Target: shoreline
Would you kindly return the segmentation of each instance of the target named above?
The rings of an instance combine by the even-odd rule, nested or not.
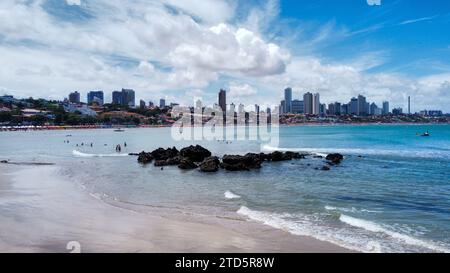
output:
[[[31,132],[40,131],[68,131],[91,130],[108,130],[121,128],[122,129],[143,129],[166,128],[171,128],[173,124],[168,125],[156,125],[134,126],[119,125],[109,126],[51,126],[39,128],[32,128],[28,127],[24,128],[4,128],[0,127],[0,132],[22,132],[33,131]],[[357,123],[327,123],[313,122],[311,123],[281,124],[277,125],[280,127],[296,127],[319,126],[400,126],[404,125],[409,126],[443,126],[450,125],[450,123],[414,123],[410,122],[400,123]],[[199,126],[183,126],[186,128],[199,128]],[[13,126],[6,126],[9,127],[15,127]],[[237,126],[240,127],[245,127],[243,126]]]
[[[2,164],[0,168],[0,207],[0,252],[70,252],[66,248],[67,243],[71,241],[81,242],[81,252],[234,252],[353,252],[345,248],[310,237],[294,235],[242,217],[231,218],[208,216],[158,208],[142,209],[132,204],[108,202],[91,195],[79,185],[58,174],[59,167],[51,166],[9,166]],[[40,177],[39,182],[32,178]]]

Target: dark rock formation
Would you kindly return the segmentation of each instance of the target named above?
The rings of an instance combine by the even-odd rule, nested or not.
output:
[[[166,165],[166,160],[155,160],[154,165],[154,166],[159,167],[166,166],[167,164]]]
[[[165,149],[163,148],[159,148],[151,152],[151,154],[155,160],[168,160],[166,159],[172,158],[179,155],[179,151],[174,147],[172,148]]]
[[[289,151],[285,153],[286,155],[287,156],[293,159],[304,159],[306,155],[304,154],[302,154],[298,152],[293,152]]]
[[[183,157],[178,155],[178,156],[173,157],[166,160],[166,165],[171,166],[178,165],[182,161]]]
[[[172,166],[179,165],[183,157],[182,157],[178,155],[177,156],[170,158],[169,158],[165,160],[156,160],[154,164],[154,165],[159,167],[162,166]]]
[[[201,162],[206,158],[211,156],[211,152],[208,150],[199,145],[193,146],[191,144],[191,146],[184,148],[180,151],[181,156],[182,156],[189,159],[194,162]]]
[[[147,153],[143,151],[139,154],[138,155],[138,162],[142,164],[144,164],[151,163],[153,160],[154,159],[151,153]]]
[[[183,158],[180,162],[178,166],[178,168],[186,170],[194,169],[198,168],[197,164],[196,164],[191,160],[187,158]]]
[[[180,169],[188,170],[198,168],[203,172],[217,172],[220,167],[229,171],[246,171],[261,168],[264,161],[270,161],[274,162],[305,158],[310,153],[301,153],[289,151],[285,152],[276,151],[268,154],[262,153],[249,153],[245,155],[224,155],[221,162],[217,156],[212,156],[210,151],[199,145],[194,146],[192,145],[178,151],[175,147],[166,149],[159,148],[149,153],[143,152],[136,154],[130,154],[138,157],[138,162],[145,164],[154,161],[154,165],[158,167],[169,166],[173,166],[177,165]],[[321,168],[315,168],[319,170],[327,171],[331,169],[328,165],[335,165],[340,163],[343,159],[342,154],[330,154],[326,157],[327,163]],[[307,164],[309,167],[311,164]]]
[[[226,155],[222,158],[222,162],[221,167],[227,170],[232,171],[243,171],[253,169],[257,169],[261,168],[261,162],[262,162],[260,154],[256,154],[250,153],[244,156],[236,155]]]
[[[244,156],[244,162],[246,166],[250,169],[260,169],[261,167],[262,160],[260,154],[249,153]]]
[[[282,161],[284,160],[283,153],[278,151],[276,151],[268,155],[270,160],[273,161],[277,162],[278,161]]]
[[[288,161],[294,159],[300,159],[305,157],[305,155],[297,152],[290,152],[292,151],[284,152],[276,151],[266,156],[267,160],[270,160],[275,162],[282,161]]]
[[[220,161],[218,157],[213,156],[207,158],[199,165],[200,169],[200,171],[205,172],[217,172],[219,169]]]
[[[270,156],[269,155],[264,153],[260,153],[259,156],[261,161],[268,161],[270,160]]]
[[[334,164],[339,164],[343,160],[344,156],[338,153],[333,153],[335,154],[331,154],[327,155],[326,160],[329,161]]]

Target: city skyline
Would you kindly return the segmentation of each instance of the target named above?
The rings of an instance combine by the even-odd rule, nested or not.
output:
[[[163,99],[190,104],[193,96],[209,103],[215,102],[218,88],[229,89],[229,101],[242,101],[246,104],[278,104],[283,92],[282,86],[289,86],[300,92],[319,92],[327,104],[326,98],[341,100],[361,94],[378,102],[387,99],[394,105],[407,109],[407,96],[415,100],[411,112],[430,107],[450,112],[450,76],[449,72],[450,40],[440,30],[449,28],[449,1],[435,1],[431,4],[423,1],[383,1],[382,5],[369,6],[366,0],[356,0],[343,3],[326,1],[277,1],[205,0],[192,5],[179,1],[157,0],[150,1],[140,0],[135,3],[104,1],[17,1],[5,0],[0,5],[0,11],[9,16],[0,18],[0,52],[6,65],[0,74],[0,94],[12,93],[22,97],[34,96],[55,99],[65,96],[71,90],[108,90],[104,99],[109,100],[109,92],[120,86],[128,86],[136,90],[136,97],[145,101]],[[130,22],[129,28],[117,22]]]
[[[379,102],[368,102],[366,97],[360,94],[355,97],[351,97],[348,103],[335,100],[330,103],[325,103],[320,101],[320,93],[315,93],[307,92],[296,98],[294,95],[294,90],[290,87],[284,88],[284,98],[278,105],[258,104],[248,104],[246,105],[241,102],[233,102],[227,103],[227,91],[223,88],[219,90],[217,101],[210,104],[206,103],[197,98],[194,102],[183,106],[195,107],[199,104],[206,106],[212,106],[217,105],[224,111],[231,111],[231,109],[240,112],[245,111],[249,112],[253,111],[246,109],[265,107],[269,111],[279,106],[280,114],[287,114],[327,115],[355,115],[359,116],[374,115],[383,115],[395,112],[398,114],[416,114],[432,112],[437,112],[448,113],[437,108],[427,107],[414,112],[411,111],[411,96],[407,97],[407,109],[400,106],[391,107],[390,101],[386,99]],[[145,108],[148,102],[148,107],[154,107],[156,100],[147,101],[140,99],[136,104],[135,90],[122,88],[122,91],[111,91],[111,101],[104,100],[104,91],[100,90],[87,92],[86,101],[81,100],[81,93],[77,91],[72,92],[65,97],[56,101],[65,101],[76,104],[85,104],[90,105],[94,102],[101,107],[104,104],[113,104],[135,108]],[[158,108],[164,108],[168,106],[180,105],[180,103],[174,101],[169,104],[165,98],[159,98]],[[1,97],[14,96],[10,94],[5,94]],[[300,101],[298,98],[304,98]],[[291,103],[287,103],[290,99]]]

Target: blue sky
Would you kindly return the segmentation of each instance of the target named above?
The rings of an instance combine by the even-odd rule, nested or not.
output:
[[[334,24],[335,30],[346,29],[351,34],[342,39],[336,39],[319,50],[318,54],[330,59],[346,59],[360,52],[364,52],[368,50],[384,52],[390,59],[375,71],[383,71],[387,70],[407,73],[416,76],[420,76],[434,73],[449,69],[450,53],[449,47],[450,33],[450,1],[443,0],[437,1],[409,0],[383,0],[380,6],[370,6],[364,1],[332,1],[320,0],[318,1],[281,1],[281,9],[280,18],[294,18],[299,21],[300,26],[304,22],[311,23],[313,34],[317,26],[327,23]],[[428,62],[429,66],[425,66]]]
[[[108,101],[111,91],[124,87],[136,89],[138,99],[157,101],[161,98],[190,105],[200,97],[208,104],[215,103],[219,88],[227,89],[230,103],[274,105],[282,99],[283,89],[288,86],[293,88],[295,97],[300,97],[305,91],[320,92],[322,102],[347,101],[353,96],[363,94],[380,105],[383,100],[390,100],[392,106],[406,107],[406,97],[412,96],[413,112],[425,109],[441,109],[450,113],[450,1],[382,0],[380,5],[369,5],[367,0],[317,1],[257,0],[94,0],[2,0],[0,6],[0,94],[11,93],[17,95],[61,99],[74,90],[80,91],[84,97],[89,90],[104,90]]]

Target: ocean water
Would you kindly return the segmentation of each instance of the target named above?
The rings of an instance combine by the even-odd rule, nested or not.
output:
[[[259,222],[294,234],[310,236],[356,250],[367,252],[450,252],[450,125],[368,125],[364,126],[311,126],[279,127],[279,146],[263,145],[257,141],[235,141],[228,143],[220,141],[181,142],[172,140],[170,128],[128,129],[124,133],[106,129],[102,130],[12,132],[0,132],[0,160],[47,162],[54,162],[61,167],[61,174],[82,185],[93,195],[104,199],[150,207],[174,208],[207,215],[243,218]],[[222,171],[212,174],[201,173],[197,170],[183,171],[176,167],[166,167],[162,170],[150,164],[145,166],[138,164],[135,157],[126,155],[130,152],[150,151],[159,147],[182,147],[199,143],[217,155],[253,152],[280,150],[307,151],[319,154],[338,152],[345,156],[343,163],[327,172],[315,170],[324,164],[322,158],[313,158],[277,163],[264,163],[263,169],[247,172],[230,172]],[[115,145],[127,143],[121,154],[115,153]],[[429,130],[431,137],[421,137],[416,134]]]

